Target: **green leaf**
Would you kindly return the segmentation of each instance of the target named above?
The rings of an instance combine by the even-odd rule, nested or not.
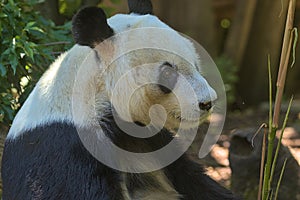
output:
[[[11,50],[12,49],[8,48],[2,53],[2,57],[4,55],[9,55],[11,51]]]
[[[30,21],[32,22],[27,23],[24,29],[24,30],[28,32],[33,31],[37,31],[43,33],[45,32],[40,28],[36,26],[36,22]]]
[[[1,62],[0,64],[0,72],[2,77],[4,77],[6,75],[7,71],[5,67]]]
[[[0,18],[6,18],[7,16],[7,14],[1,12],[0,14]]]
[[[9,65],[10,63],[12,70],[13,68],[13,73],[16,74],[16,72],[18,64],[18,59],[16,55],[14,54],[10,54],[8,58],[9,62]]]
[[[32,27],[28,30],[37,31],[43,33],[45,32],[40,28],[38,27]]]
[[[34,61],[34,56],[33,58],[34,53],[32,48],[31,48],[27,42],[24,43],[24,48],[25,54],[29,57],[30,57],[31,60]]]
[[[29,29],[35,25],[37,23],[32,21],[30,22],[28,22],[25,27],[24,29]]]
[[[9,119],[12,120],[13,118],[13,114],[14,112],[11,107],[7,106],[3,106],[4,111],[7,113]]]
[[[10,5],[11,6],[15,6],[15,4],[13,0],[8,0],[8,2]]]

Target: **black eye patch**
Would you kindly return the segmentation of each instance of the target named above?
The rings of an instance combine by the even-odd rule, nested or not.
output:
[[[160,72],[158,81],[158,85],[160,89],[163,93],[167,94],[171,93],[175,86],[177,82],[178,76],[178,74],[175,68],[177,68],[176,67],[168,62],[164,62],[160,67]]]

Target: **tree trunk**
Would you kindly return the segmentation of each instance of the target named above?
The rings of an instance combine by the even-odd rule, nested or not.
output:
[[[249,35],[252,25],[255,10],[256,6],[257,0],[245,0],[243,1],[238,1],[236,2],[237,6],[237,10],[229,32],[228,38],[225,45],[225,49],[224,53],[227,57],[231,59],[236,66],[240,66],[245,50],[249,37]]]
[[[155,14],[159,16],[160,18],[178,31],[188,35],[200,43],[209,53],[212,57],[216,56],[217,50],[216,48],[214,24],[215,25],[213,9],[211,0],[184,0],[186,1],[178,0],[163,0],[159,1],[153,1]]]
[[[49,19],[56,23],[54,24],[60,25],[64,23],[65,22],[65,18],[61,15],[60,16],[59,9],[58,0],[45,0],[43,3],[39,4],[38,4],[37,8],[43,16],[47,19]]]
[[[247,44],[245,53],[242,60],[239,75],[240,80],[237,86],[238,92],[243,101],[246,105],[255,105],[260,102],[268,99],[268,82],[267,59],[268,53],[271,57],[271,61],[273,74],[273,80],[275,84],[276,74],[279,62],[284,28],[288,1],[258,0],[257,4],[252,27],[250,33],[249,40]]]

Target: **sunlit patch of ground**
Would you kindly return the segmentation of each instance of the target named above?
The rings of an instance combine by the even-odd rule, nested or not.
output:
[[[222,147],[219,145],[215,145],[211,152],[211,155],[220,166],[218,167],[208,167],[206,168],[207,172],[206,173],[215,180],[225,186],[228,187],[230,186],[231,168],[230,170],[228,156],[229,153],[228,148],[224,147]]]
[[[283,134],[282,143],[283,145],[288,147],[290,151],[293,156],[297,161],[300,166],[300,135],[296,130],[295,128],[291,127],[287,127],[284,132]],[[277,137],[279,137],[281,133],[281,131],[278,131],[277,133]]]

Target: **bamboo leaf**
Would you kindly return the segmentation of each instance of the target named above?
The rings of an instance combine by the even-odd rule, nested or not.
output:
[[[296,59],[296,49],[298,38],[298,29],[295,27],[294,27],[291,33],[292,34],[294,35],[293,47],[293,51],[292,52],[293,58],[291,66],[292,67],[294,66]]]
[[[286,158],[283,165],[280,175],[277,185],[275,194],[274,199],[275,200],[277,200],[278,196],[278,194],[281,183],[285,169],[286,168],[287,158]]]

